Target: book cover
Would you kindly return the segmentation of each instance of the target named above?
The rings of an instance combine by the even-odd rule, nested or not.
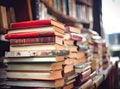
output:
[[[64,29],[65,25],[65,24],[62,23],[52,19],[46,19],[42,20],[38,20],[28,21],[19,22],[11,23],[11,27],[12,29],[23,28],[28,28],[42,26],[48,26],[53,25],[58,27]]]
[[[13,39],[8,40],[10,41],[10,45],[25,45],[28,44],[26,45],[31,44],[36,43],[34,44],[38,43],[42,44],[55,43],[62,45],[63,43],[63,38],[58,36],[53,36],[49,37],[36,37],[30,38],[32,37],[28,38],[21,38],[17,39],[19,38]]]

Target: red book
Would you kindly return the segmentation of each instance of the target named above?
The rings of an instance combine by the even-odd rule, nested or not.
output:
[[[36,37],[40,37],[53,36],[57,35],[58,36],[63,37],[65,35],[57,32],[44,31],[46,32],[27,32],[19,33],[5,34],[5,38],[8,39],[14,39],[23,38]]]
[[[58,36],[53,36],[49,37],[38,37],[30,38],[32,37],[28,38],[23,38],[19,39],[21,38],[17,39],[10,39],[10,44],[13,45],[27,45],[25,44],[29,45],[27,44],[38,43],[43,44],[52,43],[56,43],[62,45],[63,44],[62,40],[63,42],[63,38]]]
[[[48,19],[44,20],[37,20],[29,21],[19,22],[11,23],[11,27],[12,29],[23,28],[28,28],[35,27],[44,26],[48,26],[53,25],[64,29],[65,24],[62,23],[54,20],[52,19]]]
[[[8,32],[9,33],[5,34],[5,38],[8,39],[22,38],[35,37],[39,37],[54,36],[56,35],[62,37],[64,36],[64,30],[54,26],[49,27],[51,26],[47,27],[39,27],[35,28],[37,27],[33,28],[28,28],[20,29],[12,30],[8,30]]]

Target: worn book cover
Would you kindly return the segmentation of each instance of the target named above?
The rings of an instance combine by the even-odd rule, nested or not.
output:
[[[27,21],[19,22],[11,23],[11,27],[12,29],[23,28],[28,28],[42,26],[48,26],[53,25],[63,29],[65,28],[65,24],[62,23],[52,19],[45,19],[43,20],[39,20]]]

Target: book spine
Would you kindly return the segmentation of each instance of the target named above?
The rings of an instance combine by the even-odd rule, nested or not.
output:
[[[54,36],[56,34],[52,31],[45,31],[43,32],[27,32],[17,33],[5,34],[5,38],[8,39],[14,39],[19,38],[23,38],[36,37],[43,37],[50,36]]]
[[[55,40],[55,36],[51,37],[42,37],[30,38],[16,39],[10,39],[10,43],[11,45],[20,44],[25,44],[38,43],[44,43],[55,42],[56,38]]]
[[[63,50],[59,51],[53,51],[55,50],[51,51],[48,50],[44,51],[46,50],[43,50],[39,51],[17,51],[5,52],[5,57],[25,57],[38,56],[59,56],[68,55],[69,53],[69,51],[65,50],[67,51]]]

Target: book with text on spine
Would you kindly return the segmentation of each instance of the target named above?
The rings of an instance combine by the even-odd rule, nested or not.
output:
[[[24,57],[33,57],[37,56],[46,57],[50,56],[48,57],[53,56],[64,56],[69,54],[69,51],[67,50],[28,50],[30,51],[27,50],[25,51],[13,51],[7,52],[6,50],[5,54],[5,58],[11,58],[15,57],[13,58],[17,57],[15,58],[19,57],[17,58]]]

